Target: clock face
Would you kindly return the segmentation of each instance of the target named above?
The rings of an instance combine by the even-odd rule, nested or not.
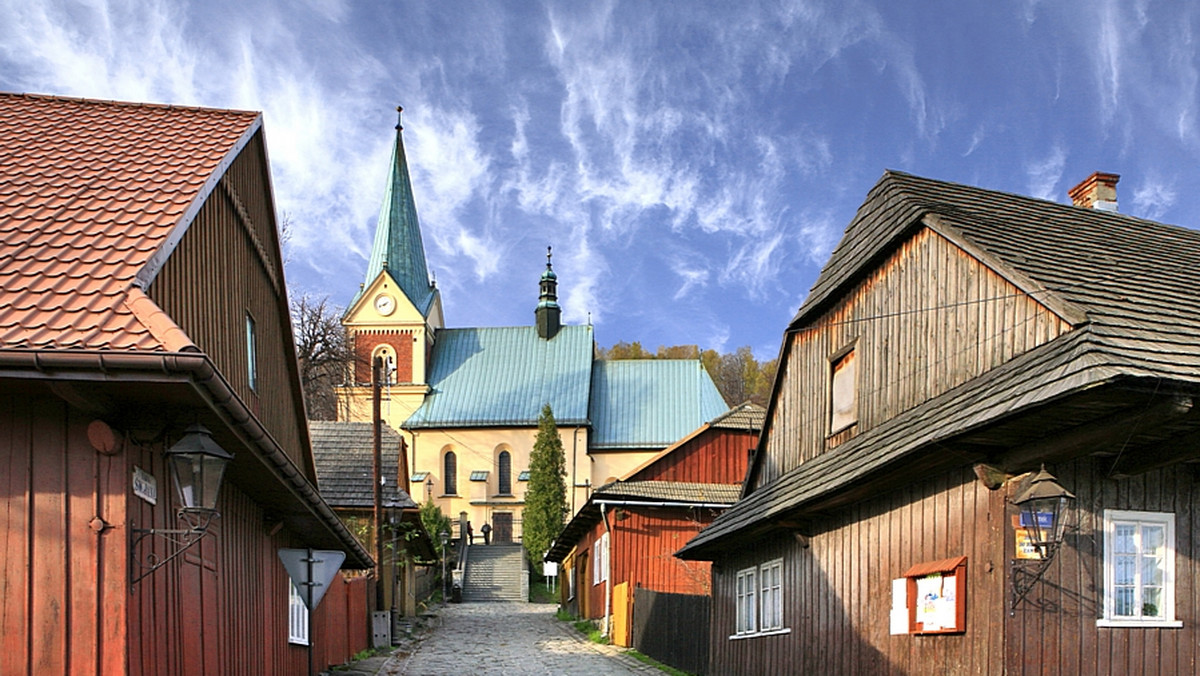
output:
[[[386,316],[391,314],[396,309],[395,301],[389,294],[379,294],[375,300],[375,309],[381,314]]]

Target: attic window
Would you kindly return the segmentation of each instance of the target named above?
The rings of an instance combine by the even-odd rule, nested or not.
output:
[[[248,367],[248,380],[249,388],[253,391],[257,391],[258,387],[257,376],[257,357],[256,334],[256,326],[253,317],[247,313],[245,318],[246,320],[246,336]]]
[[[830,424],[830,434],[834,434],[849,427],[857,422],[857,401],[855,348],[852,346],[831,359],[830,402],[831,417]]]

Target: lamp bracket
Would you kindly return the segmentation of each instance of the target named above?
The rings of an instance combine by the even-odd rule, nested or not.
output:
[[[1042,558],[1038,560],[1012,559],[1012,578],[1011,583],[1012,601],[1010,609],[1010,616],[1015,615],[1015,611],[1019,604],[1040,581],[1049,568],[1060,546],[1060,543],[1047,543],[1036,545]]]
[[[204,510],[180,510],[178,517],[184,520],[190,527],[182,529],[137,528],[135,521],[130,523],[130,560],[131,588],[143,579],[176,558],[201,541],[207,533],[212,520],[219,517],[219,512]],[[153,552],[146,553],[144,557],[139,557],[137,548],[144,539],[151,536],[159,537],[174,547],[174,551],[165,557],[161,558]]]

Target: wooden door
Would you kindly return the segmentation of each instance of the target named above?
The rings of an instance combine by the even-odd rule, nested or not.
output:
[[[494,543],[508,543],[512,542],[513,530],[513,514],[508,512],[497,512],[493,514],[493,531],[492,535]]]

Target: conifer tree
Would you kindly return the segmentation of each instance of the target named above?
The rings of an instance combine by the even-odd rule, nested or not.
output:
[[[530,456],[529,483],[523,515],[523,544],[539,576],[542,572],[542,559],[552,542],[563,530],[568,510],[566,498],[566,476],[564,451],[550,405],[546,404],[543,408],[539,420],[539,431]]]

